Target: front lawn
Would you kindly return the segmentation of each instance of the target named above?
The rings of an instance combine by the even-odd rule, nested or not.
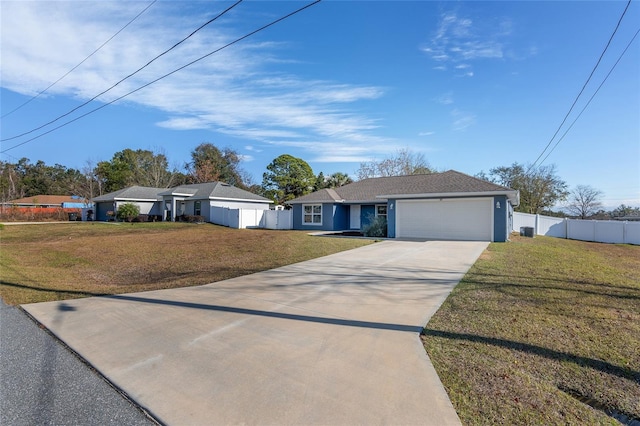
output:
[[[94,223],[13,225],[0,228],[1,247],[0,252],[0,286],[2,299],[8,304],[18,304],[83,297],[199,285],[266,270],[370,244],[369,240],[313,237],[299,231],[237,230],[209,224],[157,223]]]
[[[623,421],[623,415],[640,420],[640,247],[582,242],[547,237],[523,238],[515,236],[512,242],[491,244],[423,330],[424,345],[461,419],[463,424],[556,425],[619,424],[604,412],[616,412]]]

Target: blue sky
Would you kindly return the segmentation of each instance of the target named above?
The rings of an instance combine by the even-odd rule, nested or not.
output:
[[[626,5],[627,1],[440,1],[323,1],[300,13],[71,124],[29,142],[31,138],[113,100],[308,3],[291,1],[245,1],[136,75],[84,107],[38,132],[3,142],[1,160],[14,162],[23,157],[80,169],[90,163],[111,159],[114,153],[127,148],[164,152],[172,166],[180,167],[190,160],[190,152],[203,141],[234,149],[244,157],[242,167],[260,184],[266,165],[285,152],[306,160],[317,174],[340,171],[354,175],[361,162],[385,158],[404,148],[421,154],[438,170],[454,169],[471,175],[497,166],[534,162],[553,136],[598,60]],[[148,62],[233,3],[229,2],[189,1],[157,1],[94,55],[35,100],[5,116],[72,69],[153,1],[102,2],[86,1],[1,1],[1,139],[5,139],[36,128],[82,104]],[[605,206],[640,205],[640,35],[630,47],[586,110],[543,164],[555,164],[560,177],[571,186],[590,185],[604,192]],[[605,56],[558,136],[573,122],[640,27],[640,3],[632,2]]]

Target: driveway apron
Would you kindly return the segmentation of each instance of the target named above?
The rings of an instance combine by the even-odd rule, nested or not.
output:
[[[24,305],[22,307],[162,423],[173,425],[244,424],[286,425],[424,424],[440,425],[461,423],[418,337],[421,329],[488,244],[483,242],[426,241],[384,241],[346,252],[259,273],[202,286],[111,296]]]

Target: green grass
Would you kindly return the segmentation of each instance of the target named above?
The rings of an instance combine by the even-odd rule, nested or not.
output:
[[[26,225],[13,225],[0,228],[1,247],[0,254],[0,295],[7,304],[20,304],[63,299],[199,285],[274,268],[370,244],[369,240],[313,237],[298,231],[238,230],[207,224],[162,223],[85,223]]]
[[[640,247],[582,242],[544,237],[524,238],[514,236],[512,243],[492,243],[433,317],[423,332],[424,345],[461,419],[464,424],[617,424],[603,410],[612,409],[640,420]]]

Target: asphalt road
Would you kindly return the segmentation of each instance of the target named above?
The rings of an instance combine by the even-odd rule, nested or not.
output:
[[[8,306],[0,301],[0,425],[12,426],[25,425],[141,425],[147,426],[156,424],[107,383],[104,379],[82,362],[63,345],[39,327],[18,308]]]

